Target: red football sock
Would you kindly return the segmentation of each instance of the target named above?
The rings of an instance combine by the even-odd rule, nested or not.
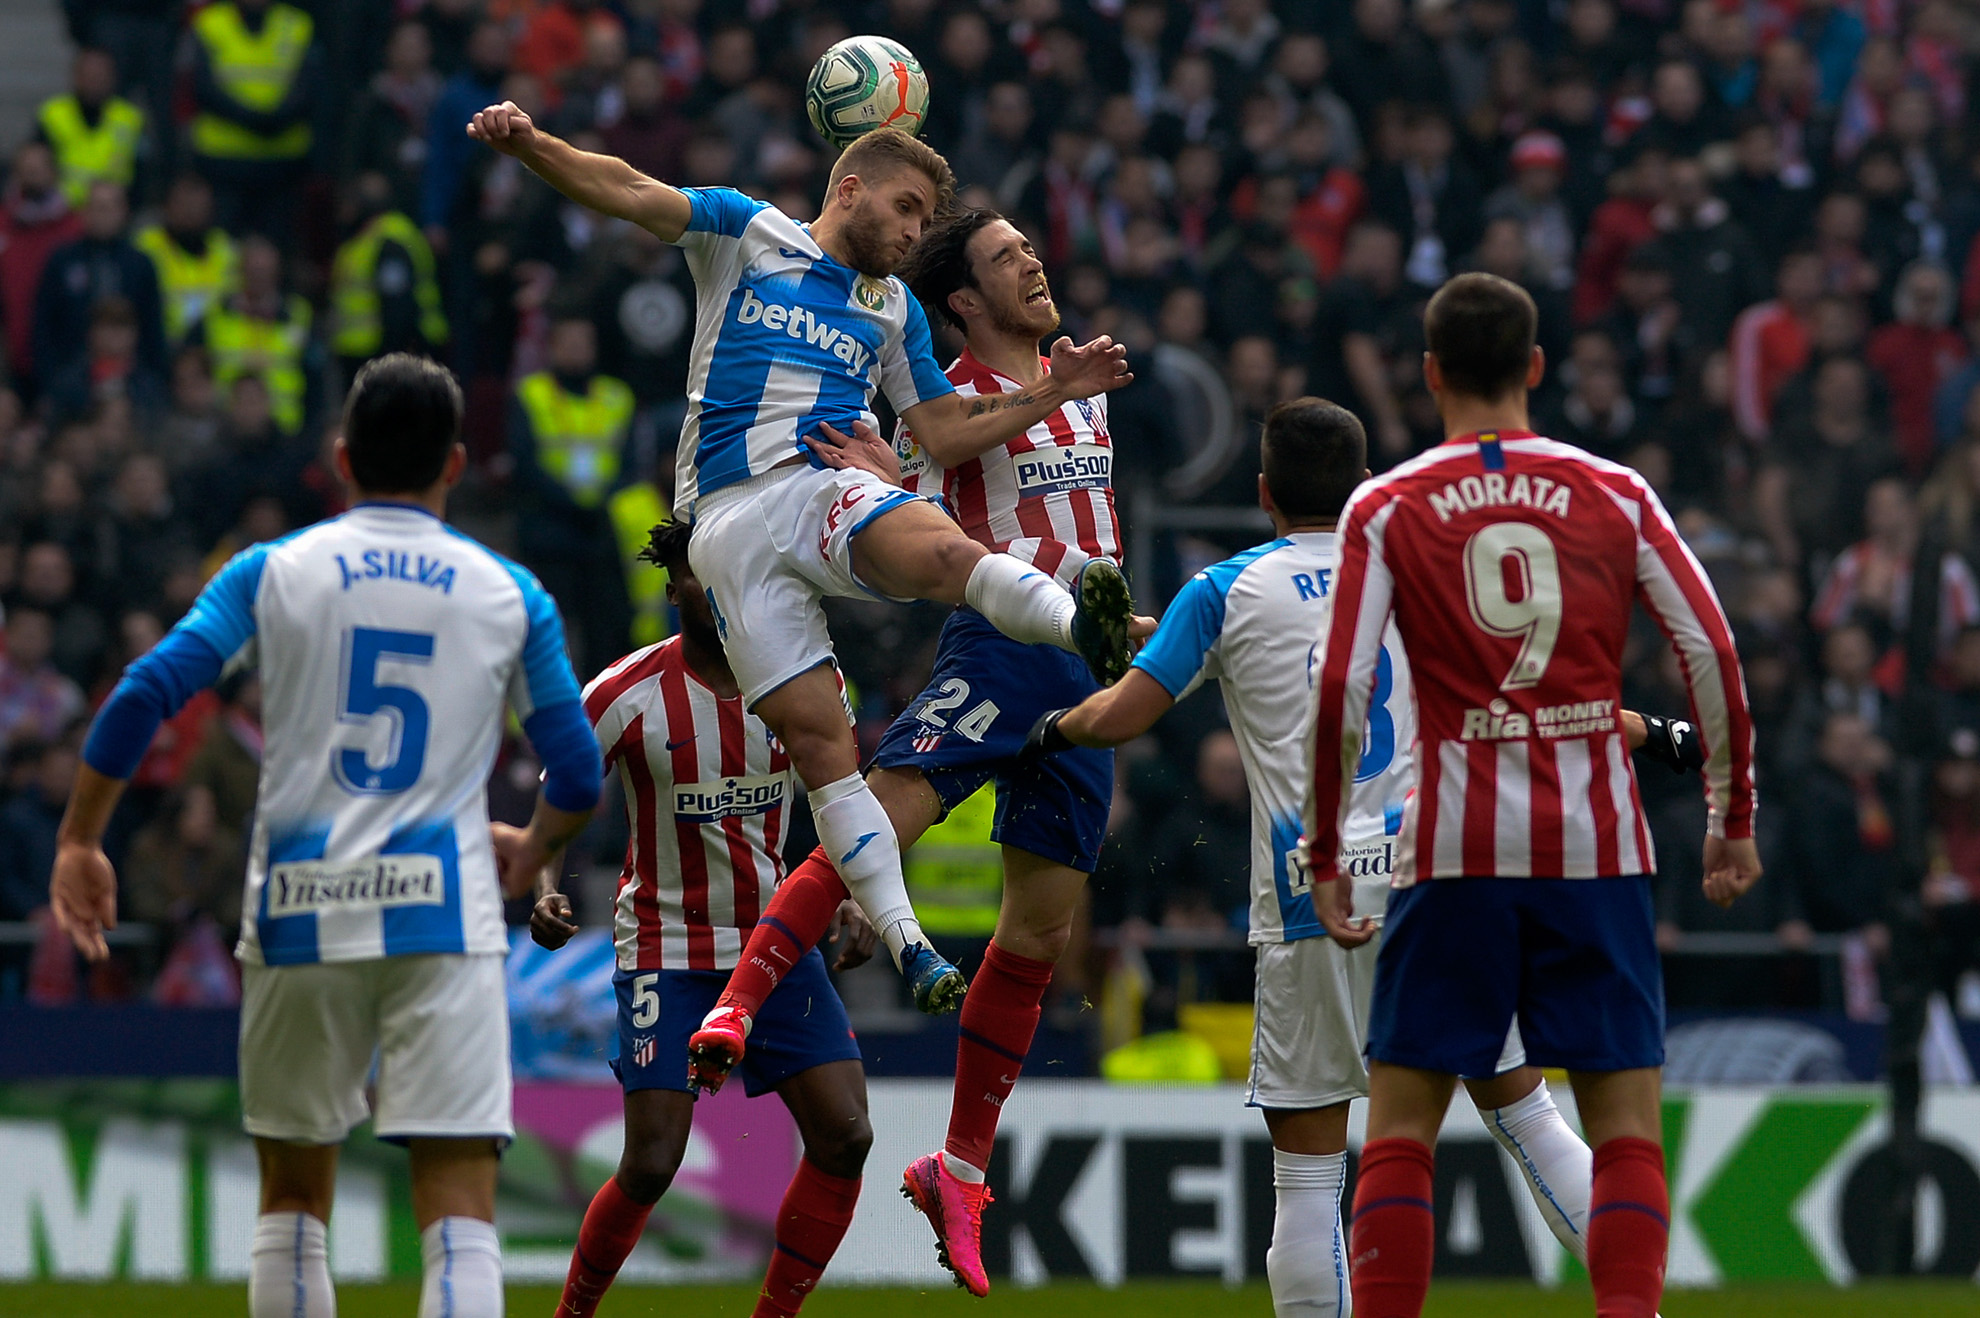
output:
[[[785,878],[757,922],[722,994],[718,997],[717,1007],[738,1006],[753,1016],[795,962],[820,941],[840,903],[851,895],[822,848],[817,848]]]
[[[1668,1242],[1669,1199],[1662,1149],[1650,1140],[1623,1137],[1608,1140],[1594,1150],[1592,1194],[1588,1228],[1588,1264],[1595,1295],[1598,1318],[1653,1318],[1661,1298]]]
[[[1351,1228],[1350,1269],[1353,1307],[1359,1318],[1420,1318],[1430,1280],[1436,1244],[1432,1192],[1434,1160],[1431,1149],[1411,1139],[1389,1138],[1370,1141],[1363,1146],[1357,1175]]]
[[[603,1184],[585,1213],[556,1318],[588,1318],[592,1314],[641,1235],[652,1207],[629,1199],[613,1177]]]
[[[1041,1013],[1041,1001],[1053,975],[1053,963],[1012,954],[992,941],[962,1007],[955,1085],[945,1153],[979,1170],[987,1170],[1002,1105],[1012,1089],[1030,1048]]]
[[[786,1318],[797,1313],[836,1251],[853,1218],[861,1184],[860,1179],[830,1176],[802,1159],[779,1208],[775,1234],[775,1246],[752,1318]]]

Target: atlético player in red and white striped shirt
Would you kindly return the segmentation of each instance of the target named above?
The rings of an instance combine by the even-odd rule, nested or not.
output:
[[[906,430],[898,441],[903,488],[941,497],[973,540],[1038,566],[1072,588],[1083,565],[1091,558],[1121,559],[1121,535],[1111,482],[1112,450],[1106,395],[1070,403],[1000,447],[945,468]],[[967,346],[945,374],[963,398],[1020,391],[1024,384],[985,363]]]
[[[1306,832],[1316,901],[1338,941],[1362,943],[1374,932],[1351,918],[1335,861],[1384,631],[1392,618],[1414,668],[1419,782],[1405,815],[1369,1016],[1370,1104],[1349,1252],[1355,1310],[1369,1318],[1414,1318],[1422,1310],[1434,1249],[1430,1154],[1457,1076],[1487,1074],[1516,1015],[1532,1063],[1568,1069],[1594,1159],[1587,1260],[1602,1316],[1652,1318],[1661,1292],[1669,1213],[1660,1135],[1663,998],[1649,890],[1654,858],[1620,721],[1621,655],[1634,603],[1648,608],[1680,654],[1703,750],[1709,813],[1704,890],[1725,904],[1757,880],[1751,724],[1732,634],[1710,583],[1649,486],[1635,473],[1529,431],[1526,398],[1544,370],[1531,297],[1504,279],[1472,273],[1445,284],[1426,309],[1425,377],[1449,438],[1440,446],[1363,485],[1342,513],[1337,574],[1317,647],[1315,758]]]
[[[681,616],[680,634],[620,659],[585,688],[584,703],[608,767],[616,765],[624,785],[631,834],[615,910],[620,1053],[613,1066],[625,1092],[625,1142],[620,1165],[587,1209],[558,1313],[560,1318],[591,1315],[637,1240],[684,1154],[694,1112],[686,1062],[688,1038],[714,1003],[784,872],[782,849],[799,781],[782,746],[744,705],[720,642],[710,604],[689,565],[687,525],[657,526],[644,556],[670,573],[666,596]],[[750,1095],[774,1089],[792,1111],[804,1140],[804,1154],[775,1221],[776,1241],[755,1318],[794,1315],[819,1278],[851,1220],[870,1137],[863,1068],[843,1006],[814,947],[796,960],[759,1014],[744,1077]],[[570,905],[545,870],[531,924],[535,941],[554,950],[575,932]],[[835,915],[851,935],[839,957],[842,968],[868,959],[875,937],[856,904],[846,901]]]

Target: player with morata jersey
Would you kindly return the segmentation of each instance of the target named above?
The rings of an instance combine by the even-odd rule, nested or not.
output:
[[[975,398],[960,395],[933,360],[925,313],[893,273],[953,190],[950,168],[936,151],[898,129],[877,129],[855,140],[835,162],[819,218],[808,226],[730,189],[675,189],[612,157],[581,152],[539,129],[510,102],[476,113],[469,134],[515,157],[575,201],[639,225],[683,249],[699,290],[687,412],[678,449],[677,506],[690,510],[695,530],[690,550],[747,707],[779,736],[807,788],[819,837],[927,1012],[951,1011],[961,1001],[963,977],[929,947],[909,904],[894,826],[859,774],[855,737],[845,721],[821,599],[827,595],[967,603],[1012,639],[1078,652],[1101,682],[1118,679],[1130,657],[1131,610],[1125,578],[1109,560],[1094,559],[1071,593],[1051,574],[973,541],[934,503],[856,467],[830,468],[806,444],[873,424],[876,390],[923,441],[981,452],[1023,433],[1074,400],[1096,396],[1130,381],[1123,350],[1104,337],[1078,348],[1062,337],[1051,349],[1054,371],[1030,388]]]
[[[1638,473],[1529,431],[1526,394],[1543,376],[1533,300],[1497,276],[1468,273],[1445,284],[1426,308],[1424,375],[1448,436],[1443,444],[1360,486],[1340,516],[1338,564],[1319,632],[1311,788],[1305,830],[1316,911],[1343,946],[1371,937],[1339,875],[1356,803],[1355,768],[1375,738],[1371,718],[1389,637],[1399,637],[1413,660],[1419,783],[1404,811],[1369,1013],[1369,1120],[1357,1176],[1349,1259],[1354,1307],[1367,1318],[1416,1318],[1425,1300],[1434,1252],[1431,1153],[1457,1077],[1489,1068],[1514,1021],[1534,1062],[1568,1069],[1593,1157],[1586,1256],[1599,1314],[1650,1318],[1661,1294],[1670,1210],[1661,1147],[1662,988],[1648,877],[1655,864],[1620,715],[1621,655],[1638,602],[1659,622],[1681,659],[1698,734],[1708,806],[1704,892],[1726,905],[1760,876],[1753,825],[1752,728],[1733,638],[1711,585],[1655,494]]]
[[[1316,916],[1298,849],[1308,761],[1313,636],[1335,572],[1335,520],[1352,490],[1367,475],[1365,431],[1350,411],[1310,396],[1280,404],[1268,417],[1262,434],[1259,503],[1273,521],[1276,538],[1198,573],[1173,600],[1127,678],[1078,706],[1046,716],[1033,734],[1036,750],[1118,745],[1140,735],[1203,680],[1217,679],[1245,765],[1254,813],[1250,942],[1257,948],[1256,1021],[1248,1103],[1262,1109],[1273,1141],[1277,1211],[1266,1271],[1281,1318],[1333,1318],[1346,1312],[1347,1276],[1339,1204],[1345,1182],[1348,1102],[1368,1092],[1362,1050],[1377,949],[1337,947]],[[1382,650],[1342,846],[1341,870],[1353,878],[1355,909],[1377,923],[1385,909],[1398,831],[1413,781],[1414,715],[1407,658],[1391,632]],[[1538,1070],[1526,1065],[1515,1029],[1487,1079],[1466,1082],[1488,1128],[1513,1157],[1548,1225],[1567,1248],[1584,1257],[1590,1154],[1557,1110]],[[1649,740],[1674,767],[1686,730],[1653,718]]]
[[[461,391],[441,365],[396,353],[371,362],[355,378],[334,460],[358,500],[350,512],[234,556],[165,639],[131,666],[95,721],[64,823],[51,888],[55,916],[87,956],[105,955],[100,929],[114,924],[115,878],[99,842],[113,808],[160,722],[225,672],[256,665],[264,690],[265,745],[243,905],[240,1089],[245,1129],[255,1138],[263,1192],[250,1255],[249,1308],[255,1318],[328,1318],[335,1310],[325,1243],[340,1142],[369,1115],[380,1138],[410,1144],[413,1217],[423,1236],[422,1316],[503,1314],[501,1259],[493,1218],[498,1149],[513,1137],[502,896],[526,893],[545,861],[581,829],[596,801],[602,772],[553,602],[533,577],[443,523],[446,494],[464,470]],[[503,732],[505,705],[516,712],[545,766],[545,779],[528,829],[488,824],[486,785]]]
[[[1054,965],[1067,944],[1078,898],[1104,838],[1112,787],[1112,753],[1092,750],[1031,762],[1020,758],[1026,732],[1041,712],[1084,698],[1099,687],[1081,664],[1055,647],[1010,640],[966,604],[946,621],[929,683],[884,736],[867,778],[904,848],[993,778],[999,797],[991,837],[1002,845],[1005,882],[997,926],[962,1013],[953,1106],[946,1146],[907,1168],[903,1188],[935,1226],[942,1260],[972,1294],[989,1290],[978,1243],[985,1174],[999,1116],[1030,1046]],[[824,453],[833,462],[866,461],[872,471],[942,496],[966,533],[988,550],[1022,559],[1071,586],[1091,564],[1117,561],[1122,541],[1111,488],[1112,447],[1105,398],[1072,400],[1016,438],[993,444],[962,444],[903,426],[893,453],[863,428],[854,443]],[[1037,346],[1059,323],[1042,264],[1021,232],[993,211],[975,209],[944,218],[927,231],[900,270],[913,294],[965,334],[966,348],[947,375],[961,397],[992,400],[1040,387],[1053,369]],[[753,1015],[788,966],[816,941],[847,889],[821,849],[794,871],[755,930],[716,1012],[694,1037],[695,1072],[711,1090],[743,1054]]]
[[[630,837],[613,920],[617,956],[618,1054],[612,1066],[624,1090],[624,1146],[617,1170],[596,1193],[583,1220],[556,1318],[589,1318],[642,1233],[652,1207],[666,1191],[686,1151],[695,1107],[687,1064],[687,1039],[716,1000],[751,928],[784,875],[783,846],[799,786],[783,748],[742,704],[740,690],[724,658],[711,610],[690,565],[686,524],[657,526],[642,557],[668,572],[667,599],[679,610],[680,634],[625,656],[594,679],[584,692],[585,710],[608,767],[616,765],[623,781]],[[788,1318],[815,1286],[851,1222],[870,1136],[860,1051],[818,950],[808,951],[764,1007],[744,1078],[751,1096],[775,1089],[795,1118],[805,1150],[775,1219],[775,1242],[754,1318]],[[545,871],[530,925],[536,942],[559,949],[577,929],[552,869]],[[851,936],[838,961],[842,969],[864,962],[874,938],[856,904],[847,901],[836,912]]]

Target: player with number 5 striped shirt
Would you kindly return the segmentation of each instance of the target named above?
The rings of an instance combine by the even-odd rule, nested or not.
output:
[[[784,872],[782,850],[800,783],[782,743],[749,711],[721,646],[711,605],[690,565],[688,526],[669,522],[654,528],[643,558],[668,572],[667,599],[680,613],[680,634],[621,658],[585,688],[584,709],[606,763],[622,775],[630,836],[613,922],[617,955],[618,1055],[611,1065],[624,1091],[625,1142],[616,1173],[597,1191],[584,1217],[556,1318],[589,1318],[630,1254],[686,1151],[695,1109],[687,1058],[687,1038],[709,1010]],[[750,1096],[773,1090],[786,1102],[804,1136],[804,1153],[776,1218],[774,1247],[755,1318],[789,1318],[816,1285],[851,1221],[870,1133],[860,1052],[817,948],[797,956],[759,1014],[743,1076]],[[531,920],[532,938],[555,951],[576,932],[570,904],[545,869]],[[835,911],[851,936],[838,957],[842,969],[866,960],[875,937],[856,904],[846,900]]]
[[[1649,892],[1655,861],[1620,721],[1621,657],[1635,603],[1647,608],[1679,653],[1702,746],[1709,819],[1704,861],[1706,895],[1727,904],[1760,875],[1753,834],[1752,726],[1732,635],[1707,576],[1640,475],[1528,430],[1526,396],[1543,374],[1532,299],[1509,281],[1474,273],[1449,282],[1427,307],[1425,374],[1448,440],[1361,488],[1342,512],[1338,574],[1320,630],[1313,775],[1306,830],[1317,908],[1339,942],[1365,941],[1372,932],[1350,916],[1336,858],[1384,637],[1392,619],[1414,667],[1418,787],[1405,814],[1369,1018],[1370,1106],[1350,1252],[1355,1308],[1387,1318],[1421,1312],[1432,1257],[1431,1152],[1456,1077],[1488,1069],[1516,1018],[1532,1062],[1569,1070],[1595,1160],[1587,1258],[1600,1312],[1653,1313],[1660,1293],[1669,1212],[1657,1104],[1665,1022]]]

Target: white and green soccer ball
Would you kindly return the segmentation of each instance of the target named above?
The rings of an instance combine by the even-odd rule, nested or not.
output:
[[[871,129],[892,126],[918,136],[926,120],[929,95],[926,75],[920,62],[906,47],[882,36],[854,36],[832,46],[819,58],[808,77],[805,91],[806,107],[812,125],[833,147],[842,149]]]

